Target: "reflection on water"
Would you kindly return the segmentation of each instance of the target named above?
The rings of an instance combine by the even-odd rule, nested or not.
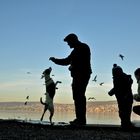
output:
[[[43,106],[38,102],[34,102],[28,103],[28,106],[25,106],[24,103],[20,102],[1,102],[0,105],[0,119],[11,119],[30,120],[34,120],[39,121],[43,112]],[[120,124],[120,119],[118,115],[118,109],[116,101],[110,101],[106,102],[88,102],[87,111],[87,123],[90,124]],[[72,104],[55,104],[55,113],[53,117],[53,122],[65,122],[67,123],[75,118],[74,107],[74,105]],[[140,116],[136,115],[137,114],[132,113],[132,121],[136,120],[140,121]],[[47,111],[44,117],[44,121],[49,121],[49,112]]]
[[[116,113],[111,113],[111,112],[109,113],[87,113],[87,123],[90,124],[120,124],[120,120],[118,116],[118,115],[117,111]],[[42,114],[42,112],[36,112],[38,113],[26,111],[25,112],[21,111],[16,111],[12,110],[10,111],[4,110],[0,110],[0,119],[14,119],[31,120],[40,120],[40,118]],[[59,112],[55,112],[53,119],[54,122],[68,122],[74,119],[75,118],[75,114],[74,113],[70,113],[64,112],[63,113]],[[134,114],[132,114],[132,120],[140,120],[140,117]],[[44,117],[44,121],[48,121],[49,119],[49,112],[46,112],[45,116]]]
[[[87,114],[88,120],[87,119],[88,123],[99,124],[119,124],[120,122],[118,115],[118,113],[98,113],[94,114],[90,113],[91,114]]]
[[[120,122],[119,118],[117,113],[88,113],[87,116],[87,123],[92,124],[119,124]],[[11,110],[13,111],[0,111],[0,118],[3,119],[15,119],[32,120],[40,120],[41,114],[43,112],[38,113],[32,112],[24,112],[24,113],[19,111],[15,111]],[[68,122],[74,119],[75,118],[75,114],[73,113],[61,112],[57,112],[54,114],[53,121],[56,122]],[[49,112],[46,112],[45,116],[44,117],[44,121],[48,121],[49,119]]]
[[[87,113],[87,123],[90,124],[119,124],[120,122],[119,117],[118,119],[118,114],[116,113]],[[75,114],[73,113],[69,113],[65,114],[67,113],[60,114],[62,113],[57,113],[56,115],[55,113],[54,120],[59,121],[69,122],[70,121],[74,119],[75,118]]]

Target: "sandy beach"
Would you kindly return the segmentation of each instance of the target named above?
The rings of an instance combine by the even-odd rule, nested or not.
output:
[[[122,130],[119,125],[96,125],[90,124],[86,126],[80,127],[76,126],[76,127],[68,125],[58,125],[50,126],[52,125],[34,124],[26,122],[20,122],[16,120],[0,120],[0,140],[46,140],[86,140],[84,139],[91,140],[139,140],[140,136],[140,128],[136,128],[132,130]]]

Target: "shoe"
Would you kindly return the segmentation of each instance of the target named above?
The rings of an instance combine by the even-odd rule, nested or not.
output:
[[[70,121],[71,126],[72,125],[79,125],[77,126],[81,125],[80,126],[82,125],[86,125],[86,122],[85,121],[81,121],[81,120],[76,119],[72,121]]]
[[[75,119],[74,120],[69,122],[71,124],[75,123],[79,120]]]
[[[137,128],[131,123],[127,124],[121,124],[121,128],[124,130],[131,130]]]

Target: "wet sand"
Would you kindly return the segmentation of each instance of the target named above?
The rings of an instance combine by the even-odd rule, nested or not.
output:
[[[139,140],[140,138],[140,128],[136,128],[132,130],[123,130],[117,125],[93,125],[91,124],[84,126],[81,127],[77,126],[76,127],[68,125],[54,125],[54,126],[39,124],[33,124],[26,122],[20,122],[16,120],[0,120],[0,140]]]

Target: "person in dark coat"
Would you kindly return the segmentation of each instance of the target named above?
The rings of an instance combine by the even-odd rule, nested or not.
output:
[[[137,68],[134,73],[136,79],[138,84],[137,92],[138,93],[133,95],[135,101],[136,100],[138,102],[140,102],[140,68]]]
[[[137,68],[134,73],[136,79],[138,84],[137,93],[138,94],[134,94],[133,97],[136,102],[140,102],[140,68]],[[140,105],[135,105],[133,108],[133,112],[137,114],[138,115],[140,115]]]
[[[124,128],[128,128],[133,127],[132,123],[131,122],[131,116],[133,100],[133,96],[131,88],[133,81],[131,77],[131,75],[129,75],[125,74],[120,66],[117,66],[117,64],[114,64],[113,67],[112,71],[113,79],[114,88],[110,90],[109,94],[110,96],[115,95],[117,100],[119,111],[119,116],[121,120],[121,127]]]
[[[85,125],[86,123],[86,95],[85,97],[86,88],[88,84],[90,77],[91,73],[92,73],[90,61],[91,57],[90,49],[88,45],[79,41],[77,35],[76,35],[72,33],[70,34],[64,38],[64,41],[67,42],[70,47],[71,48],[73,49],[69,56],[65,58],[60,59],[52,57],[50,57],[50,60],[54,62],[55,64],[62,65],[66,66],[69,65],[69,70],[73,79],[72,84],[72,88],[73,98],[75,106],[76,119],[70,122],[70,124],[77,125]]]

